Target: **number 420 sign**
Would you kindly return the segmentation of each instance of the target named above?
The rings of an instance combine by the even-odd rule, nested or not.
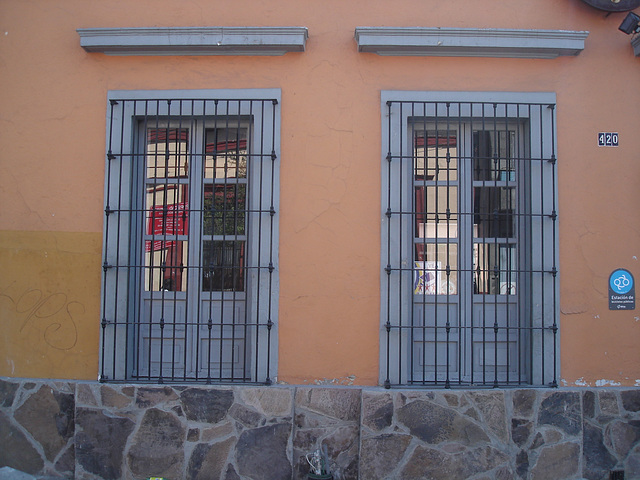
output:
[[[619,136],[617,132],[600,132],[598,135],[598,146],[603,147],[617,147],[618,145]]]

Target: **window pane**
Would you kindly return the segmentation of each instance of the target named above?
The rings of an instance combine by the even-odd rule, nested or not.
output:
[[[179,235],[186,235],[188,232],[188,185],[163,185],[151,184],[147,186],[145,210],[146,214],[146,234],[152,237],[153,241],[166,240],[166,236]]]
[[[458,189],[456,185],[435,186],[432,185],[428,186],[419,186],[415,187],[416,237],[421,238],[455,238],[458,234],[458,218],[457,209]]]
[[[209,184],[204,186],[203,225],[203,235],[244,235],[245,231],[246,207],[246,184]]]
[[[432,131],[415,129],[414,132],[414,179],[419,180],[452,181],[457,180],[457,131]]]
[[[515,131],[499,130],[495,129],[490,131],[486,130],[478,131],[474,131],[473,136],[474,170],[474,180],[515,181],[515,172],[516,168],[515,153]]]
[[[517,270],[516,259],[516,246],[512,244],[480,243],[474,243],[474,292],[478,294],[487,294],[516,295]]]
[[[457,294],[458,276],[458,251],[457,244],[416,243],[415,248],[414,275],[414,294],[438,294],[442,295],[451,294]]]
[[[206,130],[206,152],[204,172],[204,177],[209,179],[214,178],[218,179],[225,178],[247,178],[247,128],[217,128]]]
[[[151,241],[147,240],[145,243],[145,254],[144,283],[146,291],[186,291],[186,269],[184,268],[187,264],[187,251],[188,242],[175,240],[163,241]]]
[[[189,131],[185,128],[148,128],[146,138],[146,178],[184,178],[188,176],[188,166],[189,144],[188,145]]]
[[[483,187],[474,187],[474,236],[478,238],[510,238],[514,237],[515,227],[516,191],[515,187]]]
[[[245,241],[202,241],[203,272],[202,277],[202,290],[206,292],[221,291],[244,291]]]

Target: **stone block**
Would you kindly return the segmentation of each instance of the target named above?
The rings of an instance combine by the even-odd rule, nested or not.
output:
[[[265,418],[259,413],[244,406],[240,404],[234,403],[229,409],[229,415],[235,420],[240,423],[246,428],[254,428],[265,424]]]
[[[295,409],[301,408],[343,421],[359,421],[360,417],[361,397],[361,390],[357,389],[341,388],[311,388],[301,387],[296,390],[295,399]]]
[[[531,480],[538,480],[561,479],[575,478],[579,472],[579,465],[580,445],[576,443],[564,443],[543,448],[537,461],[531,472]]]
[[[585,418],[592,419],[595,417],[595,399],[596,397],[594,391],[586,391],[582,393],[583,403],[583,414]]]
[[[225,418],[230,408],[234,402],[234,395],[232,390],[224,389],[188,388],[180,393],[180,401],[184,411],[188,420],[213,424],[218,422]]]
[[[146,408],[155,406],[176,400],[178,397],[175,391],[170,386],[164,386],[162,387],[138,387],[137,391],[136,402],[137,408]]]
[[[412,440],[412,436],[403,434],[383,434],[373,437],[363,439],[360,455],[360,477],[373,480],[393,478],[392,475],[401,463]]]
[[[583,428],[583,475],[589,479],[595,479],[606,478],[609,472],[617,463],[616,457],[609,451],[604,443],[604,438],[601,428],[585,421]]]
[[[188,464],[187,471],[188,478],[194,480],[204,480],[221,478],[227,464],[228,456],[236,441],[233,437],[217,443],[196,445]]]
[[[465,445],[477,445],[489,442],[489,438],[481,427],[455,411],[427,401],[418,400],[407,404],[399,409],[396,415],[398,420],[409,429],[410,433],[426,443],[437,444],[444,442],[460,442]]]
[[[96,396],[93,389],[94,385],[91,384],[79,383],[76,388],[76,403],[80,406],[98,407],[98,402]]]
[[[600,411],[605,415],[614,416],[618,416],[620,412],[618,404],[618,398],[616,394],[617,393],[604,391],[599,393],[599,399]]]
[[[76,426],[78,430],[75,437],[75,445],[76,463],[86,471],[91,473],[102,479],[119,479],[123,477],[123,450],[128,441],[129,436],[134,429],[135,423],[130,419],[105,415],[101,410],[82,408],[76,410]]]
[[[640,389],[635,390],[631,390],[623,391],[620,394],[622,402],[624,409],[630,412],[640,412]]]
[[[518,417],[531,419],[533,415],[535,402],[537,396],[537,392],[533,390],[518,390],[513,392],[512,399],[514,416]]]
[[[472,392],[468,395],[482,415],[483,424],[487,425],[490,431],[502,442],[506,442],[508,439],[507,420],[504,393],[500,392]]]
[[[16,393],[20,384],[7,381],[0,379],[0,407],[4,407],[6,408],[11,407],[14,401]]]
[[[132,398],[125,395],[108,386],[104,385],[100,388],[101,401],[103,406],[110,408],[123,408],[128,406],[132,403]]]
[[[75,432],[74,424],[75,408],[74,395],[55,391],[50,386],[42,385],[35,393],[31,394],[15,413],[15,418],[31,435],[42,447],[46,457],[49,461],[53,461],[73,436]]]
[[[611,446],[612,450],[619,459],[624,459],[640,440],[640,421],[636,420],[615,420],[605,427],[605,443]]]
[[[271,387],[267,389],[263,388],[243,388],[239,389],[240,397],[245,404],[254,408],[267,417],[272,417],[291,416],[293,405],[293,393],[291,388],[285,388]]]
[[[550,393],[541,403],[538,419],[538,425],[551,425],[560,429],[569,435],[577,435],[581,432],[582,416],[579,393],[575,392],[561,392]]]
[[[10,420],[4,413],[0,412],[0,446],[0,465],[7,466],[28,473],[37,473],[43,468],[44,462],[36,449],[29,441],[19,428],[13,425]]]
[[[401,480],[421,480],[426,478],[456,480],[465,480],[472,476],[493,470],[509,461],[508,455],[490,446],[481,447],[451,455],[435,449],[418,445],[397,478]]]
[[[517,446],[522,447],[527,443],[530,437],[533,430],[533,424],[531,421],[523,419],[511,419],[511,437],[513,441]]]
[[[379,431],[391,426],[393,418],[394,408],[392,396],[388,393],[377,394],[364,391],[362,397],[362,419],[363,425],[375,431]]]
[[[160,410],[156,408],[146,409],[138,430],[132,440],[132,444],[127,453],[129,467],[134,475],[138,477],[145,477],[156,476],[174,478],[179,478],[182,474],[184,462],[184,445],[186,438],[186,428],[174,414]]]
[[[291,478],[292,472],[291,464],[287,456],[287,447],[291,433],[291,424],[277,424],[243,431],[237,443],[235,454],[239,475],[256,480],[286,479]]]

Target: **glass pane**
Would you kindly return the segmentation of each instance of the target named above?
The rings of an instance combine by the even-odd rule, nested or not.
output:
[[[457,186],[431,186],[415,186],[416,237],[421,238],[456,238],[458,234],[458,217],[457,212],[458,190]]]
[[[144,281],[146,291],[186,291],[186,269],[184,268],[187,264],[188,242],[175,240],[161,241],[151,241],[147,240],[145,243],[145,265],[144,272],[145,276]]]
[[[244,235],[245,231],[246,205],[246,184],[218,184],[212,185],[205,185],[204,191],[203,220],[203,235]]]
[[[206,130],[206,150],[204,174],[204,178],[214,178],[218,179],[231,178],[247,178],[247,128],[218,128]]]
[[[179,235],[186,235],[188,232],[188,186],[179,184],[161,185],[152,184],[147,186],[146,202],[145,206],[146,218],[146,234],[153,236],[152,240],[165,240],[166,236]]]
[[[223,291],[244,291],[245,241],[202,241],[203,272],[202,281],[202,288],[204,292]]]
[[[148,128],[146,138],[146,178],[185,178],[188,176],[189,130],[185,128]]]
[[[516,246],[512,244],[474,243],[474,292],[477,294],[487,294],[516,295],[517,270],[516,259]]]
[[[514,238],[516,199],[515,195],[516,191],[515,187],[483,187],[474,187],[474,237],[479,238]]]
[[[474,131],[473,136],[474,180],[512,181],[516,181],[515,172],[516,168],[515,153],[515,131],[497,130],[486,130],[478,131]]]
[[[457,181],[457,131],[433,131],[416,129],[414,132],[414,143],[413,147],[414,163],[414,180],[437,181]]]
[[[457,294],[458,288],[458,248],[457,244],[416,243],[415,248],[414,275],[414,294],[438,294],[442,295],[451,294]]]

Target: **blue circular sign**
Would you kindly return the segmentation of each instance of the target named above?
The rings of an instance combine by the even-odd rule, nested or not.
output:
[[[611,274],[610,279],[610,287],[612,291],[618,294],[625,294],[629,292],[633,287],[634,282],[633,277],[627,270],[622,269],[618,269]]]

